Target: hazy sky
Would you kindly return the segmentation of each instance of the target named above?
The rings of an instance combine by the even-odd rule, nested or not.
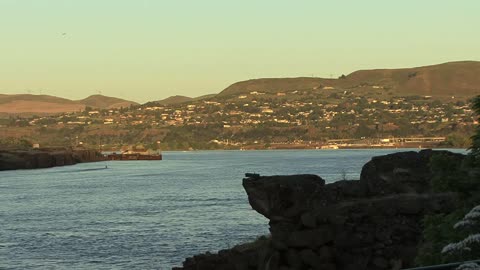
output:
[[[142,102],[161,99],[173,95],[196,96],[219,92],[235,81],[264,77],[336,76],[359,69],[419,66],[459,60],[480,60],[480,1],[407,0],[397,1],[377,0],[350,1],[222,0],[0,0],[0,93],[41,93],[76,99],[99,93]]]

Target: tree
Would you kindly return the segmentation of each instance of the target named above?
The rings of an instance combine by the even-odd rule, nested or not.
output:
[[[367,124],[361,123],[356,130],[354,134],[356,138],[368,137],[366,138],[373,137],[376,133],[376,131],[372,129],[368,128]]]
[[[475,157],[475,161],[480,168],[480,126],[477,126],[476,134],[472,137],[472,145],[470,149],[471,150],[471,154]],[[477,120],[480,122],[480,95],[473,100],[473,104],[472,107],[478,118]]]
[[[444,155],[437,155],[432,157],[430,164],[433,175],[431,182],[434,191],[441,192],[456,192],[461,195],[460,207],[451,213],[425,216],[424,222],[424,229],[423,233],[424,241],[419,249],[419,253],[416,259],[418,265],[430,265],[449,262],[476,259],[480,251],[480,135],[480,129],[478,126],[476,133],[472,138],[472,144],[470,153],[461,161],[452,156]],[[480,95],[474,99],[472,108],[479,117],[480,115]],[[456,269],[480,269],[478,265],[463,265]]]
[[[444,256],[448,256],[455,260],[460,261],[471,260],[469,259],[475,258],[476,254],[480,254],[480,205],[477,205],[472,209],[459,221],[453,226],[453,230],[460,230],[464,232],[467,236],[461,240],[453,243],[450,243],[444,246],[441,252]],[[467,264],[464,264],[456,269],[480,269],[480,265],[474,263],[467,265],[472,268],[466,268]]]

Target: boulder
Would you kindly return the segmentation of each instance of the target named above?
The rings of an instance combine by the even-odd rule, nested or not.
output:
[[[271,220],[288,219],[298,217],[309,208],[312,199],[315,193],[321,189],[325,184],[325,180],[316,175],[292,175],[290,176],[248,177],[243,179],[243,186],[247,193],[250,205],[258,212]]]
[[[448,155],[461,160],[466,156],[446,151],[436,151],[429,149],[418,152],[411,151],[407,152],[402,152],[375,157],[370,161],[364,165],[361,172],[360,181],[367,191],[369,195],[381,195],[393,193],[422,193],[431,191],[430,181],[432,177],[430,162],[431,157],[435,155]]]

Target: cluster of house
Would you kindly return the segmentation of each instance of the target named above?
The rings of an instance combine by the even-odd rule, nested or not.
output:
[[[266,123],[283,126],[297,126],[306,124],[329,123],[335,120],[347,121],[352,125],[358,125],[357,120],[374,122],[379,121],[387,114],[392,118],[406,118],[412,124],[430,124],[450,122],[460,124],[464,123],[475,124],[476,120],[473,116],[469,104],[461,104],[432,102],[427,99],[422,103],[409,101],[405,98],[393,98],[386,100],[356,96],[351,96],[336,103],[329,103],[321,99],[313,100],[294,100],[281,99],[287,94],[283,92],[276,93],[277,99],[267,98],[262,98],[266,93],[254,91],[248,95],[244,94],[225,101],[218,101],[206,100],[174,105],[141,106],[131,109],[94,110],[77,113],[70,113],[53,117],[46,116],[30,119],[29,125],[102,125],[136,126],[141,125],[154,126],[172,126],[220,124],[225,128],[231,128],[236,126],[257,125]]]

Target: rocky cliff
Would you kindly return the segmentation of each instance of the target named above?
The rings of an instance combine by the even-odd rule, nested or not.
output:
[[[448,212],[455,208],[457,202],[456,193],[433,193],[430,184],[432,175],[428,160],[435,154],[449,155],[462,160],[463,155],[442,151],[425,150],[418,152],[404,152],[374,158],[363,167],[360,180],[350,181],[343,181],[327,184],[321,177],[314,175],[266,176],[251,175],[242,181],[252,208],[269,219],[271,236],[264,238],[254,243],[237,246],[229,250],[223,250],[215,254],[205,254],[186,259],[181,269],[190,270],[224,270],[228,269],[243,270],[272,270],[276,269],[287,270],[315,269],[330,270],[349,269],[362,270],[399,269],[412,266],[422,235],[421,219],[427,214],[432,213]]]
[[[31,169],[42,168],[46,168],[58,166],[73,165],[78,163],[99,161],[103,160],[103,156],[98,152],[94,150],[78,149],[73,150],[71,149],[60,148],[58,149],[46,149],[22,151],[21,150],[11,151],[0,151],[0,170]]]

